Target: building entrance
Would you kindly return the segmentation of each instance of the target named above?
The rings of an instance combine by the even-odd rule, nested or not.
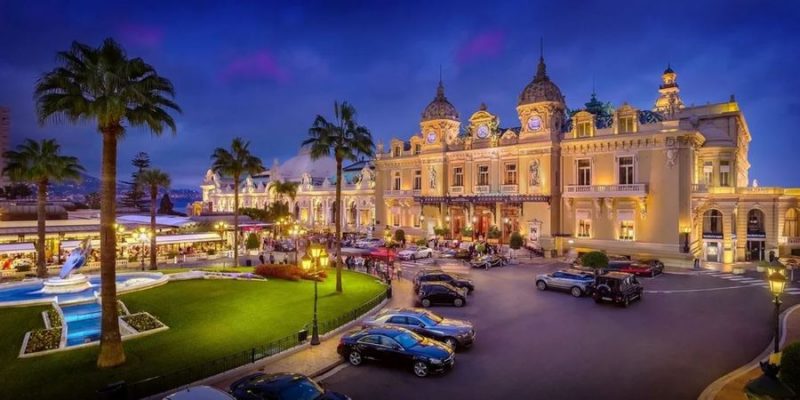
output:
[[[705,249],[705,255],[706,261],[711,262],[720,262],[720,249],[719,242],[706,242]]]
[[[765,259],[765,240],[747,240],[746,247],[746,261],[761,261]]]

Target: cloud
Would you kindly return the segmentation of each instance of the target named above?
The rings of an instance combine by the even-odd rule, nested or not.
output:
[[[290,74],[288,70],[280,64],[274,55],[267,50],[261,50],[254,53],[239,56],[231,59],[221,72],[220,77],[223,81],[228,82],[241,79],[248,80],[268,79],[278,83],[287,83],[290,79]]]
[[[119,34],[124,42],[136,46],[151,48],[160,46],[164,38],[164,30],[160,27],[142,24],[127,23],[121,25],[119,29]]]
[[[505,45],[505,32],[498,30],[491,30],[479,33],[471,38],[460,46],[456,53],[456,62],[461,65],[469,63],[480,58],[493,58],[500,55]]]

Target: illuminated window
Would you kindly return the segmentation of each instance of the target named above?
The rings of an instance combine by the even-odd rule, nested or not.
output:
[[[591,219],[579,219],[577,222],[577,237],[584,238],[589,238],[591,235]]]
[[[591,137],[592,135],[592,122],[590,121],[581,121],[583,122],[578,122],[576,128],[576,136],[580,138],[583,137]]]
[[[421,152],[421,145],[419,144],[415,144],[414,147],[414,155],[419,155]]]
[[[413,227],[420,227],[420,220],[419,215],[413,215],[412,218]]]
[[[711,186],[713,182],[713,162],[711,161],[704,161],[703,166],[704,185],[705,184]]]
[[[634,240],[634,221],[628,220],[620,221],[619,236],[619,240]]]
[[[400,214],[398,213],[393,213],[392,216],[392,223],[394,227],[400,226]]]
[[[625,157],[618,157],[618,166],[619,184],[634,184],[634,158],[631,156],[627,156]]]
[[[478,186],[488,186],[489,184],[489,167],[486,165],[481,165],[479,166],[478,167],[478,177],[477,181]]]
[[[421,176],[421,170],[416,170],[415,173],[413,186],[413,190],[421,190],[422,177]]]
[[[517,185],[517,164],[505,164],[505,174],[504,185]]]
[[[619,126],[618,127],[618,132],[621,133],[634,132],[634,116],[625,116],[618,119]]]
[[[720,163],[720,181],[719,186],[730,186],[730,161],[726,160],[722,160]]]
[[[577,160],[577,184],[585,186],[591,185],[591,161],[587,159]]]
[[[402,148],[399,146],[395,146],[394,148],[394,152],[393,156],[396,157],[400,157],[402,152]]]
[[[396,172],[395,175],[394,179],[393,190],[400,190],[401,188],[401,177],[399,172]]]
[[[798,228],[798,217],[800,213],[794,208],[790,208],[792,209],[787,210],[784,222],[784,236],[789,237],[796,237],[800,236],[800,231]]]
[[[463,167],[454,167],[453,172],[453,186],[460,187],[464,186],[463,185]]]

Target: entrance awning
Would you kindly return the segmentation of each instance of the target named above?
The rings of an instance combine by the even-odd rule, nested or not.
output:
[[[25,253],[31,253],[35,252],[35,247],[33,243],[16,243],[0,244],[0,254]]]
[[[156,236],[156,244],[159,245],[183,243],[191,243],[206,242],[219,241],[223,240],[218,233],[201,233],[197,234],[174,235],[160,236]]]

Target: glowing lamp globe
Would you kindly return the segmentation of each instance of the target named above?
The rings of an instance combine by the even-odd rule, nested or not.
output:
[[[786,284],[787,280],[785,276],[779,272],[773,272],[768,278],[770,292],[775,296],[780,296],[784,291]]]

